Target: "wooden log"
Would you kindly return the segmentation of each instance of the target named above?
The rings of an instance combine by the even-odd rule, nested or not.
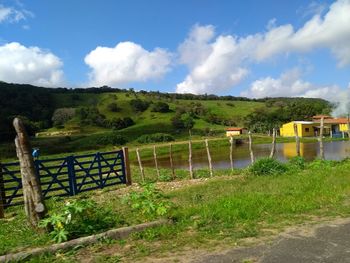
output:
[[[142,165],[141,156],[140,158],[139,148],[137,148],[136,151],[138,161],[140,170],[141,180],[143,182],[145,182],[145,177],[144,170]]]
[[[173,155],[172,148],[172,144],[170,143],[169,149],[169,153],[170,163],[172,174],[172,178],[175,179],[176,177],[175,168],[174,170]]]
[[[128,147],[124,147],[122,148],[123,152],[125,167],[126,185],[132,185],[132,181],[130,165],[129,156]]]
[[[159,180],[160,176],[159,168],[158,167],[158,163],[156,150],[156,146],[153,146],[153,151],[155,166],[157,174],[157,180]]]
[[[232,172],[234,168],[233,159],[233,138],[234,137],[230,136],[230,160],[231,170]]]
[[[296,152],[297,156],[300,156],[300,140],[298,134],[298,129],[297,124],[294,123],[294,131],[296,143]]]
[[[3,178],[3,174],[2,165],[0,161],[0,218],[4,218],[5,217],[4,208],[5,210],[6,197],[4,183]]]
[[[94,235],[82,237],[65,242],[44,247],[31,249],[26,251],[22,251],[17,253],[12,253],[0,256],[0,263],[11,262],[20,262],[24,260],[28,260],[32,256],[37,256],[41,254],[48,253],[52,254],[62,250],[67,250],[76,247],[81,246],[85,246],[99,242],[106,239],[113,239],[118,240],[127,238],[130,234],[142,231],[146,229],[172,223],[172,221],[165,219],[161,219],[156,221],[155,221],[132,226],[124,227],[116,229],[112,229],[105,232]]]
[[[320,159],[324,160],[324,146],[323,141],[324,125],[324,117],[321,118],[320,127],[320,135],[319,139],[320,147]]]
[[[273,158],[275,154],[276,150],[276,128],[273,128],[273,132],[272,137],[273,135],[272,142],[272,146],[270,156],[270,158]]]
[[[208,160],[210,175],[212,178],[213,174],[212,160],[211,158],[209,146],[208,139],[205,139],[205,144],[207,152]]]
[[[15,140],[17,156],[19,160],[22,180],[23,189],[24,205],[26,215],[29,222],[33,227],[37,228],[39,222],[46,214],[46,209],[43,196],[39,178],[36,173],[34,162],[31,152],[32,148],[31,148],[28,136],[25,130],[24,124],[20,118],[14,118],[13,125],[17,133],[16,139]]]
[[[254,155],[252,147],[252,138],[251,131],[248,132],[249,144],[249,149],[251,161],[251,164],[255,163],[254,162]]]
[[[193,171],[192,160],[192,143],[190,139],[189,142],[189,170],[190,178],[193,179],[194,179]]]

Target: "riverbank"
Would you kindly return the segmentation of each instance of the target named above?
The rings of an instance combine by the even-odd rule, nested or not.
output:
[[[268,176],[252,176],[245,170],[240,170],[234,175],[229,175],[227,170],[220,171],[211,178],[203,171],[202,178],[193,180],[182,180],[173,182],[156,184],[164,191],[165,199],[173,203],[172,207],[166,215],[174,221],[173,225],[160,227],[140,233],[121,241],[103,240],[98,244],[53,255],[45,255],[34,259],[30,262],[96,262],[103,261],[124,262],[151,261],[157,258],[170,257],[176,259],[184,251],[199,249],[207,250],[243,245],[248,239],[272,236],[289,226],[315,220],[322,220],[326,218],[350,216],[349,200],[350,196],[350,178],[347,173],[350,168],[350,160],[340,162],[324,161],[318,160],[302,166],[295,164],[289,164],[286,172]],[[25,226],[22,208],[11,208],[11,216],[1,222],[0,229],[0,247],[2,253],[34,246],[40,246],[51,242],[45,234],[35,234]],[[95,201],[102,207],[108,207],[118,218],[118,222],[125,224],[136,223],[140,220],[147,220],[143,214],[130,209],[130,205],[122,202],[123,196],[130,191],[139,190],[139,186],[135,185],[130,188],[112,189],[105,191],[94,191],[84,197]],[[70,199],[57,199],[54,206],[49,212],[54,212]],[[154,170],[149,169],[150,177],[156,178]]]

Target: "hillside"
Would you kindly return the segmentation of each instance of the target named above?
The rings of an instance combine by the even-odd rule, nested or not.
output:
[[[180,94],[171,94],[167,93],[114,89],[108,87],[79,89],[69,89],[63,88],[53,89],[0,82],[0,142],[12,141],[14,133],[11,123],[14,116],[22,116],[31,135],[38,134],[40,138],[33,141],[48,148],[51,143],[56,145],[54,152],[79,150],[84,149],[95,149],[100,146],[110,144],[114,145],[135,141],[145,134],[164,133],[176,138],[183,138],[188,136],[188,128],[191,128],[193,135],[205,136],[218,134],[222,134],[226,126],[245,126],[256,132],[265,132],[270,129],[272,125],[277,126],[281,123],[294,119],[304,119],[319,113],[329,113],[331,106],[329,102],[319,99],[293,98],[275,98],[251,99],[239,97],[227,96]]]

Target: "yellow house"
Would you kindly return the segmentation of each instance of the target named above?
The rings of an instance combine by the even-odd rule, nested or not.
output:
[[[282,126],[280,129],[280,136],[285,137],[290,137],[295,136],[294,129],[294,124],[298,125],[297,126],[298,136],[301,137],[310,137],[315,136],[315,129],[314,127],[315,123],[310,121],[294,121],[287,123],[282,125]]]
[[[339,126],[339,131],[342,132],[347,132],[349,130],[348,125],[347,123],[340,123]]]
[[[226,136],[228,137],[233,136],[237,136],[242,134],[244,129],[245,128],[241,128],[231,127],[232,128],[227,128],[226,131]]]

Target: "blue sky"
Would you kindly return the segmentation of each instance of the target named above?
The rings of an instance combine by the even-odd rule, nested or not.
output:
[[[147,0],[110,1],[80,0],[40,1],[0,0],[0,79],[8,82],[27,83],[52,87],[58,86],[81,87],[106,85],[118,87],[175,92],[208,93],[238,95],[253,97],[276,96],[313,96],[339,100],[339,94],[348,90],[350,79],[350,0],[326,1],[233,1],[185,0],[173,1]]]

